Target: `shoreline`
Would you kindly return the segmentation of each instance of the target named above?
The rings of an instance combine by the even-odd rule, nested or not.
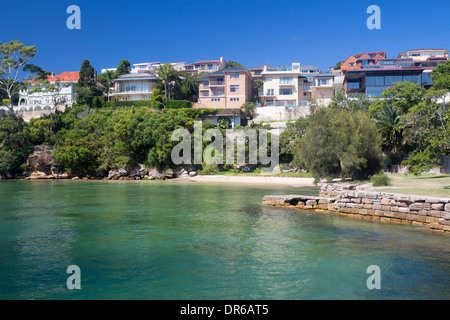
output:
[[[113,179],[109,180],[105,179],[83,179],[83,178],[72,180],[74,179],[5,179],[0,181],[46,181],[44,182],[53,181],[87,181],[110,182],[153,182],[176,183],[189,183],[214,184],[234,184],[257,185],[270,185],[298,187],[315,187],[314,182],[314,178],[298,177],[261,176],[241,175],[199,175],[192,177],[180,177],[168,179],[140,179],[136,180],[132,179]]]

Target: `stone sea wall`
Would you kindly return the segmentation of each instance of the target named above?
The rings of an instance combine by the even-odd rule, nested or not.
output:
[[[366,186],[362,185],[322,184],[318,197],[293,195],[281,196],[265,196],[263,200],[263,205],[296,208],[304,210],[311,210],[324,211],[348,215],[353,217],[362,219],[403,224],[421,225],[430,229],[450,232],[450,198],[443,198],[413,195],[388,193],[371,190]]]

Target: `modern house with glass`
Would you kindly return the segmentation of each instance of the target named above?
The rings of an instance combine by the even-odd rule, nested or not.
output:
[[[354,55],[349,56],[341,65],[341,75],[345,74],[346,71],[353,70],[358,70],[366,66],[373,65],[377,64],[378,60],[386,58],[386,51],[379,51],[377,52],[372,52],[358,53]]]
[[[395,59],[385,59],[387,60],[380,61],[378,65],[365,68],[358,70],[351,70],[346,73],[344,81],[344,88],[347,94],[365,94],[369,97],[380,97],[385,89],[393,86],[397,83],[406,81],[418,84],[423,87],[429,87],[433,85],[431,77],[431,72],[433,68],[428,67],[416,66],[410,61],[409,63],[403,59],[399,60]]]
[[[114,93],[110,97],[112,101],[127,101],[146,100],[150,100],[153,88],[155,87],[157,81],[157,77],[150,73],[132,73],[123,75],[114,80]]]

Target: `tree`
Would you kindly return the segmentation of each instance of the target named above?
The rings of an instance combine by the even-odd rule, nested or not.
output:
[[[385,151],[401,156],[401,152],[403,148],[404,141],[403,136],[403,120],[402,116],[403,112],[394,105],[392,104],[383,104],[381,109],[376,116],[375,121],[378,127],[383,138],[383,146]]]
[[[309,119],[309,124],[304,135],[295,141],[295,155],[293,164],[305,167],[312,173],[316,181],[323,179],[331,180],[336,177],[358,179],[367,178],[371,175],[377,173],[381,167],[381,140],[375,124],[366,113],[359,111],[355,112],[337,111],[327,108],[319,108]]]
[[[105,88],[105,90],[107,97],[107,101],[109,101],[109,93],[110,89],[113,85],[113,80],[116,79],[116,74],[114,71],[110,70],[106,70],[106,72],[98,76],[97,79]]]
[[[237,62],[233,61],[228,61],[226,62],[226,66],[227,68],[234,67],[239,67],[245,69],[245,67],[241,64]]]
[[[11,41],[8,43],[0,44],[0,89],[6,92],[9,100],[9,108],[10,112],[13,112],[13,95],[18,94],[15,90],[18,82],[29,79],[29,75],[25,78],[21,77],[21,71],[28,71],[23,69],[26,65],[28,60],[34,57],[36,53],[36,46],[26,46],[19,41]]]
[[[354,96],[350,96],[346,95],[344,89],[337,89],[335,94],[332,98],[329,107],[337,110],[358,111],[369,111],[370,101],[365,94]]]
[[[89,60],[84,60],[82,63],[79,74],[79,78],[78,82],[76,86],[77,100],[78,103],[91,105],[93,97],[102,95],[101,89],[97,85],[97,77],[95,69],[90,64]]]
[[[179,80],[179,74],[177,70],[170,64],[165,64],[156,70],[156,73],[159,79],[162,83],[164,87],[165,95],[165,101],[170,98],[170,87],[174,85],[175,81]]]
[[[129,61],[124,59],[119,64],[116,70],[115,75],[116,78],[122,75],[129,74],[131,71],[131,65]]]
[[[345,62],[344,61],[340,61],[338,62],[337,62],[334,68],[334,70],[340,70],[341,69],[341,65]]]
[[[246,102],[239,108],[244,111],[244,113],[248,116],[246,117],[252,118],[255,110],[256,108],[255,104],[252,102]]]
[[[396,83],[394,86],[387,89],[383,91],[382,98],[382,104],[391,104],[393,105],[404,113],[408,112],[411,108],[415,106],[422,101],[425,96],[426,90],[418,85],[410,82],[405,81],[400,83]]]

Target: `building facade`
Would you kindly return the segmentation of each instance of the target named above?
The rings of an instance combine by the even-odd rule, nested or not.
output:
[[[424,49],[417,49],[409,50],[405,52],[399,54],[398,57],[402,59],[409,58],[415,61],[425,61],[434,58],[439,58],[448,59],[448,55],[449,51],[445,49],[444,49],[422,48]]]
[[[209,108],[235,108],[239,109],[244,103],[251,101],[255,98],[254,88],[255,84],[249,72],[245,69],[238,67],[230,67],[206,75],[204,78],[200,79],[199,88],[199,93],[198,106]]]
[[[157,77],[150,73],[132,73],[123,75],[114,80],[114,93],[110,97],[111,101],[127,101],[146,100],[150,100],[152,92],[155,87],[157,81]]]
[[[380,59],[386,59],[386,51],[380,51],[378,52],[374,52],[360,53],[352,55],[345,60],[341,65],[341,74],[343,75],[346,71],[353,70],[358,70],[365,66],[371,65],[375,65]]]
[[[25,82],[27,85],[22,88],[19,93],[19,101],[18,106],[14,107],[14,111],[27,111],[50,110],[54,110],[57,108],[63,109],[72,106],[76,101],[76,97],[75,86],[79,79],[79,72],[64,72],[60,74],[48,76],[47,80],[53,85],[52,90],[47,90],[44,88],[38,91],[35,90],[39,83],[33,80]]]
[[[300,68],[300,63],[292,63],[292,67],[286,70],[270,69],[265,67],[261,74],[264,82],[263,91],[259,93],[259,98],[261,107],[271,107],[275,106],[280,107],[294,107],[305,106],[305,103],[303,91],[303,87],[305,79],[302,76]]]
[[[211,73],[216,72],[222,70],[226,68],[226,62],[222,56],[219,60],[211,60],[201,61],[186,65],[185,67],[185,71],[192,73],[190,74]]]

